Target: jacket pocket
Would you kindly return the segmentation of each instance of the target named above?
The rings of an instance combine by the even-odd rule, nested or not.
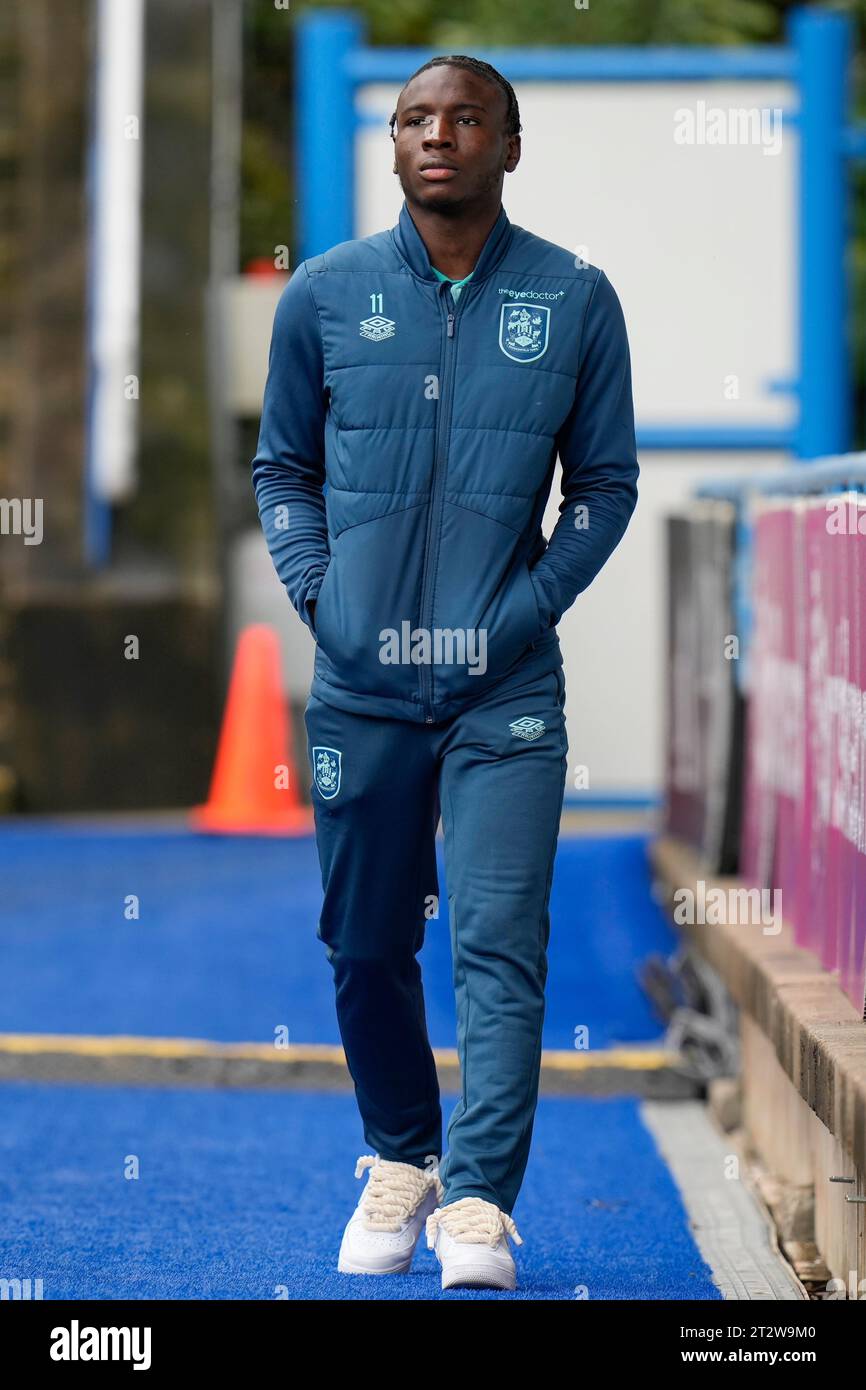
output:
[[[461,632],[466,643],[466,659],[437,663],[434,670],[434,700],[443,702],[476,693],[505,674],[542,634],[542,620],[525,553],[525,539],[515,527],[446,500],[442,523],[442,541],[436,573],[434,623],[443,630]]]
[[[514,529],[490,517],[446,502],[435,590],[434,622],[441,630],[464,634],[467,659],[438,662],[433,673],[434,702],[454,699],[477,692],[510,669],[541,635],[542,622],[525,553],[525,539]]]
[[[494,611],[493,621],[487,635],[487,650],[491,668],[496,671],[505,671],[541,634],[541,619],[527,561],[521,559],[503,593],[501,606],[498,612]]]
[[[418,666],[403,660],[399,641],[404,623],[413,628],[417,619],[426,514],[422,506],[397,510],[345,529],[331,537],[331,558],[320,588],[315,624],[320,674],[330,684],[359,693],[408,700],[417,699]],[[397,654],[389,634],[397,637]]]
[[[322,578],[318,594],[315,601],[315,608],[312,622],[313,634],[317,644],[319,641],[321,616],[323,608],[323,596],[325,592],[328,579],[331,574],[333,567],[333,555],[331,555]]]

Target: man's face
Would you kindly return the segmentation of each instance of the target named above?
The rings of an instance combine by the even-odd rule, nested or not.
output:
[[[395,167],[407,201],[429,210],[456,211],[476,203],[482,205],[500,197],[505,172],[515,168],[520,156],[520,137],[505,134],[507,103],[505,94],[498,86],[463,68],[444,65],[425,70],[408,84],[398,100],[394,130],[395,144]]]

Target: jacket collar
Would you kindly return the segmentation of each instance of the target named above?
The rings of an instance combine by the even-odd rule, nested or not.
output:
[[[426,246],[408,209],[407,203],[404,199],[397,224],[390,230],[398,253],[417,277],[428,281],[438,283],[431,264]],[[504,206],[500,205],[499,213],[488,235],[472,273],[473,283],[482,279],[494,269],[504,255],[512,236],[512,225],[506,214]]]

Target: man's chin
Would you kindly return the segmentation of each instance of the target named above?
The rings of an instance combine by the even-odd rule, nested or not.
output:
[[[422,182],[420,186],[414,186],[409,189],[404,185],[404,192],[408,202],[426,211],[438,211],[446,214],[464,209],[467,203],[466,195],[455,190],[449,183],[431,184]]]

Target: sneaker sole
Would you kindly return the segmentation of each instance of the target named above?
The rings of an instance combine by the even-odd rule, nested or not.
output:
[[[488,1268],[471,1269],[464,1268],[459,1271],[449,1274],[443,1271],[441,1283],[442,1290],[458,1287],[486,1287],[513,1291],[516,1287],[516,1274],[510,1274],[505,1271],[492,1271]]]
[[[412,1257],[390,1267],[369,1267],[349,1261],[341,1257],[338,1261],[338,1272],[353,1274],[370,1274],[374,1275],[404,1273],[408,1272],[411,1266]]]

